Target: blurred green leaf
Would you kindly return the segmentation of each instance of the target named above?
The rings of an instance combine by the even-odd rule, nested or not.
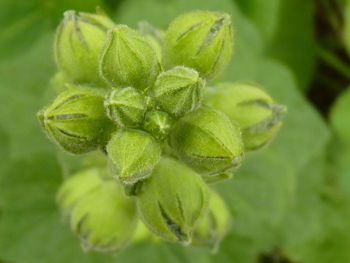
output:
[[[328,200],[324,206],[323,221],[324,219],[324,236],[315,241],[314,247],[310,247],[313,251],[311,259],[307,259],[304,261],[311,262],[319,263],[340,262],[350,262],[350,255],[349,251],[350,243],[350,224],[349,220],[350,214],[350,202],[348,201],[339,202],[338,200]]]
[[[145,20],[162,29],[166,29],[168,25],[174,17],[183,13],[199,9],[202,10],[223,11],[228,13],[232,12],[231,0],[221,0],[217,1],[205,0],[200,1],[196,0],[192,1],[178,0],[145,0],[141,1],[135,0],[128,0],[121,3],[115,15],[117,22],[129,25],[133,27],[137,26],[139,21]]]
[[[105,7],[102,0],[29,0],[25,1],[11,0],[2,0],[0,3],[0,44],[1,48],[0,53],[0,59],[9,57],[20,54],[35,42],[35,40],[43,34],[55,28],[57,24],[62,18],[62,13],[68,9],[73,9],[79,11],[93,12],[97,6]]]
[[[235,2],[237,3],[244,14],[251,20],[252,20],[263,36],[264,39],[268,42],[274,35],[276,31],[280,17],[280,10],[281,2],[285,1],[277,0],[262,1],[260,0],[236,0]]]
[[[340,193],[344,195],[350,200],[350,161],[349,163],[350,157],[350,112],[350,87],[338,97],[332,108],[330,116],[332,128],[333,128],[335,137],[330,146],[331,165],[330,169],[331,173],[331,179],[333,184],[337,189]]]
[[[333,151],[326,155],[325,150],[330,150],[325,148],[311,161],[297,177],[297,184],[295,198],[293,205],[286,217],[281,229],[283,238],[281,244],[283,250],[293,262],[325,263],[334,262],[350,262],[350,254],[348,250],[350,243],[350,224],[349,220],[350,212],[350,200],[348,196],[350,169],[342,170],[339,165],[342,162],[336,162],[334,167],[330,166],[328,156]],[[343,153],[336,155],[336,159],[340,157],[343,162],[346,158],[348,164],[350,154]],[[346,186],[340,181],[346,179],[348,181]],[[346,175],[340,171],[347,173],[347,178],[343,177]]]
[[[332,174],[335,182],[334,183],[335,186],[339,192],[340,193],[350,200],[350,162],[349,163],[350,157],[350,150],[348,146],[342,146],[344,147],[339,146],[339,148],[335,150],[338,152],[332,152],[336,157],[336,159],[333,167]]]
[[[348,0],[347,2],[344,9],[344,41],[348,52],[350,55],[350,3]]]
[[[321,238],[324,233],[322,213],[322,199],[320,194],[322,190],[325,177],[326,167],[325,162],[324,147],[319,154],[314,157],[298,174],[296,178],[296,183],[294,199],[288,212],[285,216],[283,224],[281,224],[281,241],[280,245],[282,249],[290,258],[296,262],[315,262],[313,261],[303,261],[309,255],[307,254],[315,252],[309,250],[309,245]]]
[[[298,84],[298,88],[304,90],[308,89],[315,65],[314,23],[314,0],[271,0],[267,1],[255,0],[232,0],[236,2],[245,15],[252,21],[257,28],[264,41],[264,53],[279,60],[292,69],[296,76]]]
[[[6,163],[9,158],[9,137],[8,135],[0,125],[0,171],[2,170]],[[1,177],[2,172],[1,174],[0,172],[0,176]]]
[[[293,169],[283,157],[271,148],[262,154],[256,153],[257,154],[248,155],[243,165],[237,173],[233,180],[226,182],[220,186],[220,192],[227,201],[233,212],[235,222],[233,231],[233,235],[238,235],[246,239],[251,240],[253,244],[252,249],[259,251],[264,251],[272,248],[276,245],[278,240],[277,231],[284,217],[287,212],[293,198],[295,185],[295,175]]]
[[[296,76],[299,88],[305,91],[310,87],[309,85],[314,72],[316,59],[315,52],[314,25],[315,1],[311,0],[283,0],[281,2],[278,25],[276,32],[272,41],[268,47],[268,54],[282,62],[292,69]]]
[[[333,105],[330,117],[331,117],[331,123],[334,130],[336,134],[340,139],[340,140],[348,145],[350,145],[350,88],[349,88],[341,94],[337,99],[336,103]]]
[[[48,140],[41,131],[39,123],[36,118],[36,112],[45,105],[44,98],[48,85],[48,81],[55,70],[51,50],[53,38],[53,34],[48,34],[39,39],[33,47],[28,49],[26,53],[16,57],[9,61],[4,61],[0,62],[0,71],[3,75],[0,79],[0,119],[5,132],[9,135],[10,143],[10,153],[12,157],[30,154],[36,151],[43,151],[55,149],[48,142]]]
[[[0,184],[3,179],[4,169],[9,159],[9,137],[2,128],[0,125]],[[2,196],[0,193],[0,225],[3,218],[3,213],[4,201]]]

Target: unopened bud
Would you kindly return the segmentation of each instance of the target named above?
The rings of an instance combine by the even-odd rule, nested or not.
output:
[[[95,150],[100,147],[104,147],[111,133],[116,128],[105,114],[103,103],[104,96],[102,90],[78,86],[72,86],[58,95],[51,105],[38,113],[38,117],[43,127],[49,138],[65,150],[71,153],[80,154]]]
[[[77,13],[74,11],[66,11],[64,14],[64,18],[57,30],[56,35],[54,50],[56,61],[61,71],[64,72],[71,81],[78,84],[94,84],[101,85],[103,82],[99,75],[99,55],[104,43],[106,39],[107,30],[115,26],[113,22],[108,17],[101,15],[85,13],[81,12]]]
[[[161,141],[165,139],[168,135],[173,124],[173,120],[172,119],[167,113],[160,111],[151,111],[146,114],[144,122],[144,129],[154,136],[156,139]]]
[[[103,169],[89,169],[81,172],[67,179],[61,187],[58,194],[58,201],[63,211],[68,217],[71,227],[76,234],[81,238],[83,247],[87,250],[94,250],[104,252],[118,251],[126,246],[132,239],[137,226],[137,214],[134,200],[127,198],[122,192],[119,186],[112,180],[103,180],[100,174],[103,173]]]
[[[122,130],[113,135],[107,146],[107,152],[109,157],[115,166],[117,175],[121,182],[128,184],[133,184],[140,180],[144,179],[150,175],[154,167],[159,161],[161,153],[161,148],[160,146],[151,135],[145,132],[136,130]]]
[[[178,66],[170,70],[160,73],[152,90],[152,94],[155,100],[163,110],[177,117],[194,110],[200,106],[204,86],[206,81],[199,77],[198,72],[190,68]]]
[[[112,90],[108,95],[104,103],[108,117],[120,126],[123,127],[138,127],[143,120],[147,107],[144,97],[135,89],[130,87],[125,88]]]
[[[159,68],[156,50],[152,44],[139,32],[131,29],[124,25],[119,25],[108,32],[107,41],[101,54],[100,67],[100,71],[105,80],[110,84],[119,87],[125,87],[130,86],[139,89],[145,89],[151,85],[158,73]]]
[[[218,175],[231,168],[238,167],[242,160],[244,152],[240,129],[237,125],[231,124],[230,120],[222,113],[205,106],[193,112],[186,115],[182,118],[178,120],[170,134],[170,145],[175,151],[177,155],[182,161],[186,163],[201,175]]]
[[[137,201],[140,216],[147,227],[155,234],[166,240],[174,242],[179,242],[185,244],[190,244],[194,227],[200,217],[207,211],[208,199],[208,188],[200,177],[189,168],[178,161],[168,158],[163,158],[153,171],[152,175],[149,179],[145,180],[141,190],[137,197]]]
[[[245,82],[238,83],[223,83],[212,89],[210,93],[206,96],[205,103],[221,111],[227,115],[233,123],[238,123],[242,130],[242,136],[244,144],[246,150],[255,150],[264,146],[274,138],[282,124],[282,119],[286,112],[286,106],[275,104],[272,98],[262,89],[257,84]]]
[[[212,78],[224,70],[228,64],[232,55],[233,43],[233,32],[230,15],[224,13],[205,11],[195,11],[180,16],[174,19],[168,29],[165,41],[165,61],[168,66],[183,65],[196,69],[204,78]]]

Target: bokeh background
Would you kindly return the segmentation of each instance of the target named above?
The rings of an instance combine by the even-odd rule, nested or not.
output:
[[[350,62],[345,47],[350,45],[350,13],[345,1],[338,0],[57,0],[0,0],[0,263],[110,263],[115,262],[190,263],[350,263],[350,91],[347,87],[350,77]],[[235,54],[231,65],[218,81],[233,81],[250,80],[260,83],[280,103],[288,105],[288,114],[281,132],[269,148],[264,151],[248,154],[245,163],[233,179],[216,187],[228,203],[234,219],[234,227],[222,244],[218,254],[213,254],[203,249],[186,248],[179,245],[167,243],[141,242],[116,255],[105,255],[83,252],[77,239],[63,222],[55,202],[55,195],[65,169],[54,147],[42,133],[35,114],[47,101],[50,96],[48,84],[56,69],[53,59],[52,48],[54,32],[65,10],[93,11],[99,5],[118,23],[125,23],[135,28],[139,20],[146,20],[158,27],[165,29],[170,21],[179,14],[197,9],[224,11],[232,14],[235,31]]]

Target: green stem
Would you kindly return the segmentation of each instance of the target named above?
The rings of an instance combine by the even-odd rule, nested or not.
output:
[[[350,80],[350,66],[345,63],[337,56],[331,52],[326,49],[325,49],[322,47],[318,46],[316,49],[318,56],[327,64],[333,68],[339,73],[343,75],[345,77]]]

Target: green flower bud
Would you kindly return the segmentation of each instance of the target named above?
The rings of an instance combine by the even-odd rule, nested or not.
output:
[[[184,244],[190,244],[191,238],[194,227],[200,217],[207,211],[208,199],[208,188],[200,177],[189,168],[178,161],[168,158],[163,158],[157,166],[149,179],[145,180],[141,190],[137,197],[139,214],[144,223],[152,232],[166,240],[174,242],[180,242]]]
[[[282,124],[282,119],[286,111],[286,106],[275,104],[272,98],[262,89],[256,84],[244,82],[234,83],[236,84],[228,83],[220,84],[207,95],[205,101],[207,104],[221,111],[227,115],[233,123],[238,123],[242,130],[242,136],[246,151],[247,150],[255,150],[260,148],[267,144],[276,135]]]
[[[72,153],[79,154],[88,152],[104,146],[109,138],[110,134],[114,129],[113,123],[109,120],[105,114],[103,103],[103,96],[101,90],[78,86],[72,86],[58,95],[51,105],[38,113],[38,117],[43,127],[49,138],[65,150]]]
[[[196,246],[206,247],[210,249],[215,253],[218,249],[221,241],[225,237],[229,230],[231,225],[231,218],[229,210],[224,201],[216,192],[212,191],[211,190],[208,213],[201,219],[197,225],[193,234],[193,239],[191,245]]]
[[[106,44],[101,54],[100,65],[100,71],[105,80],[112,85],[123,87],[131,86],[140,89],[145,89],[151,85],[158,74],[159,68],[156,50],[152,44],[139,32],[131,29],[124,25],[119,25],[108,32]]]
[[[66,11],[64,14],[64,18],[57,30],[54,48],[54,51],[56,62],[61,71],[65,73],[74,83],[92,83],[100,85],[103,81],[99,75],[99,55],[104,43],[106,39],[106,33],[108,29],[114,27],[115,25],[109,18],[105,16],[80,12],[78,15],[75,11]]]
[[[108,94],[104,104],[106,109],[107,114],[109,118],[122,127],[138,127],[143,120],[147,107],[146,103],[143,96],[135,89],[130,87],[120,89],[114,89]]]
[[[174,19],[168,29],[165,41],[165,60],[168,66],[183,65],[196,69],[203,76],[207,78],[212,78],[224,70],[228,64],[232,55],[233,43],[233,32],[230,15],[224,13],[204,11],[195,11],[180,16]]]
[[[144,129],[154,136],[156,139],[161,141],[165,139],[168,135],[173,124],[173,121],[171,117],[166,113],[161,111],[155,111],[150,111],[146,114],[144,122]]]
[[[134,200],[125,197],[118,185],[112,180],[105,180],[101,179],[100,174],[104,170],[94,169],[89,169],[81,172],[67,179],[61,187],[58,194],[58,201],[62,209],[68,216],[73,231],[82,239],[83,247],[87,250],[94,250],[106,252],[119,250],[126,246],[132,239],[137,226],[137,214]]]
[[[118,177],[123,183],[129,184],[133,184],[140,180],[144,179],[150,175],[154,167],[158,163],[161,153],[161,146],[154,140],[152,136],[144,132],[136,130],[122,130],[113,135],[107,146],[107,152],[109,157],[115,166]]]
[[[151,92],[155,100],[164,111],[176,116],[181,116],[188,112],[195,110],[200,105],[202,97],[202,92],[205,85],[205,80],[203,80],[195,70],[181,66],[178,66],[170,70],[160,73]]]
[[[177,155],[182,161],[186,163],[201,175],[218,175],[231,168],[239,166],[243,157],[243,145],[240,130],[238,126],[231,124],[230,120],[222,113],[207,107],[202,107],[180,119],[173,128],[170,134],[170,145],[175,151]]]

